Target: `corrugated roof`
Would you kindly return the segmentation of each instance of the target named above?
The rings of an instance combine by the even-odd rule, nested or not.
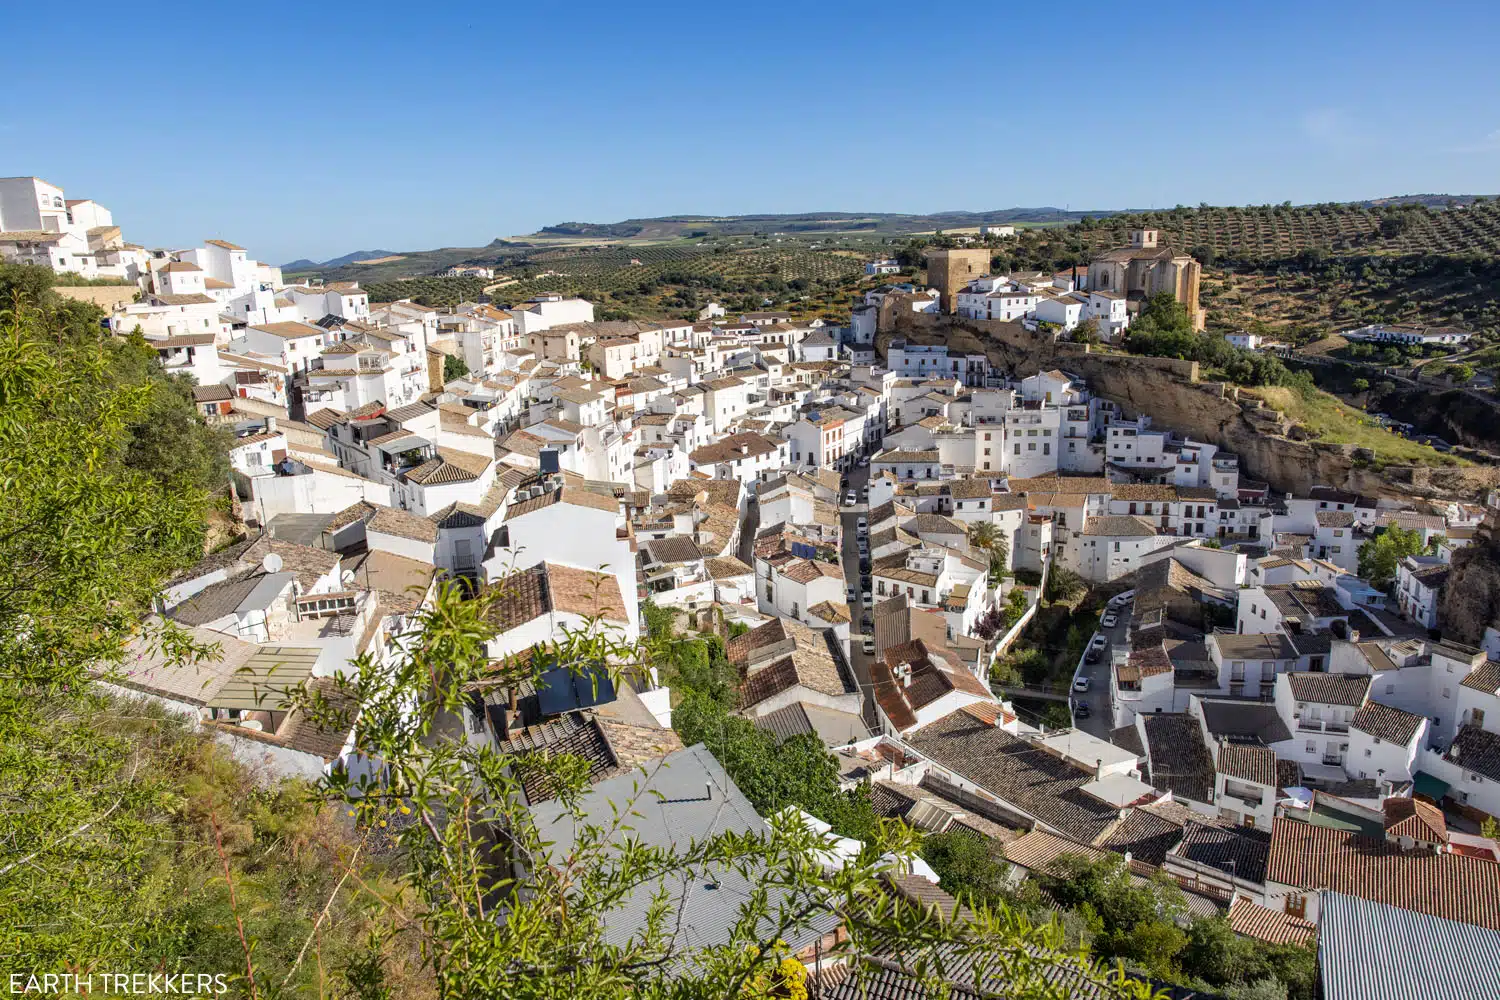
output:
[[[1450,998],[1484,998],[1500,996],[1500,932],[1336,892],[1323,893],[1319,913],[1318,969],[1323,1000],[1387,1000],[1398,997]]]

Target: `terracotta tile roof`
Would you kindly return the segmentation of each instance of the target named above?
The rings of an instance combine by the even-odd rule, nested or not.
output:
[[[1500,689],[1500,660],[1488,659],[1464,678],[1460,686],[1494,695]]]
[[[1267,879],[1310,891],[1326,889],[1426,914],[1500,930],[1500,864],[1455,853],[1403,852],[1383,841],[1366,838],[1350,832],[1279,817],[1273,823]]]
[[[1448,761],[1492,781],[1500,781],[1500,736],[1474,725],[1466,725],[1460,727],[1445,756]]]
[[[1286,674],[1292,695],[1296,701],[1354,707],[1363,705],[1369,690],[1371,678],[1367,675],[1340,674],[1321,672],[1293,672]]]
[[[323,336],[326,332],[322,328],[297,321],[287,321],[274,323],[251,325],[251,329],[270,334],[283,339],[297,339],[314,336]]]
[[[1150,781],[1153,786],[1205,804],[1212,801],[1214,786],[1214,763],[1195,718],[1184,713],[1151,713],[1143,716],[1147,754],[1150,764]]]
[[[443,451],[439,456],[405,473],[404,478],[409,482],[427,486],[476,481],[493,460],[456,451],[451,452]]]
[[[1177,489],[1174,485],[1160,484],[1126,483],[1115,483],[1110,490],[1112,499],[1127,501],[1173,501],[1177,499]]]
[[[1012,493],[1056,493],[1082,495],[1097,494],[1110,495],[1115,485],[1108,478],[1073,476],[1051,476],[1019,479],[1014,478],[1008,479],[1008,487]]]
[[[824,600],[807,608],[807,612],[820,620],[831,624],[848,623],[852,620],[848,606],[844,603]]]
[[[1142,807],[1131,810],[1122,822],[1112,830],[1099,846],[1117,853],[1129,853],[1132,859],[1160,867],[1168,852],[1181,841],[1184,824]]]
[[[993,492],[993,486],[990,480],[984,479],[967,478],[949,481],[948,486],[950,496],[956,499],[983,499],[991,497]]]
[[[1269,747],[1249,744],[1225,743],[1218,749],[1217,772],[1232,778],[1272,787],[1277,785],[1276,756]]]
[[[914,749],[981,788],[1037,818],[1043,824],[1082,843],[1091,843],[1118,821],[1118,811],[1078,789],[1094,780],[1093,771],[1081,769],[1030,743],[959,710],[906,737]]]
[[[1416,715],[1388,705],[1372,702],[1363,706],[1354,715],[1350,724],[1352,728],[1403,747],[1409,746],[1426,720],[1423,716]]]
[[[1448,833],[1445,816],[1437,806],[1427,800],[1392,797],[1385,800],[1383,806],[1385,832],[1388,836],[1409,837],[1417,841],[1431,844],[1448,842]]]
[[[628,620],[616,577],[612,574],[553,563],[541,563],[503,578],[490,586],[496,597],[489,610],[489,617],[503,633],[549,613],[560,612],[621,622]]]
[[[1231,929],[1242,936],[1253,938],[1273,944],[1302,944],[1314,938],[1316,934],[1315,926],[1304,919],[1279,911],[1269,909],[1241,896],[1235,899],[1229,910],[1228,919]]]
[[[581,488],[564,486],[539,496],[511,503],[507,510],[506,519],[510,520],[559,503],[571,506],[584,507],[614,514],[619,513],[620,505],[618,500]]]
[[[306,422],[317,428],[325,431],[344,419],[346,415],[341,411],[334,408],[320,408],[307,415]]]
[[[234,394],[227,386],[216,384],[193,386],[193,396],[195,402],[209,402],[230,401],[234,399]]]
[[[843,574],[838,565],[817,560],[801,559],[794,559],[779,567],[780,574],[796,582],[804,585],[821,578],[842,578]]]
[[[694,450],[688,457],[696,464],[709,464],[760,457],[776,453],[784,442],[774,440],[753,431],[729,435],[717,442]]]
[[[750,575],[754,572],[753,568],[743,563],[737,558],[731,556],[707,559],[704,564],[711,578],[720,580]]]
[[[1263,883],[1266,878],[1267,859],[1271,843],[1271,835],[1264,831],[1247,827],[1218,825],[1191,821],[1186,824],[1181,842],[1170,854],[1254,883]]]
[[[377,505],[364,500],[360,500],[335,514],[324,528],[325,532],[332,533],[360,521],[367,521],[375,515],[381,508]]]
[[[367,530],[388,534],[417,541],[436,542],[438,535],[438,526],[425,517],[420,517],[404,510],[381,506],[367,523]]]
[[[1083,532],[1084,535],[1098,536],[1133,537],[1153,536],[1158,534],[1157,528],[1140,517],[1127,515],[1088,516]]]

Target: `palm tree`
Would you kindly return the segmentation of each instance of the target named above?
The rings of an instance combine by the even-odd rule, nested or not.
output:
[[[989,574],[992,582],[997,581],[1003,574],[1009,554],[1008,544],[992,522],[973,522],[968,529],[968,540],[971,547],[987,555],[989,562]]]

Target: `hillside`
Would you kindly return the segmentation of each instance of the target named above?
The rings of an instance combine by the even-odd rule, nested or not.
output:
[[[535,236],[591,237],[619,239],[663,239],[731,235],[771,235],[859,232],[899,235],[989,224],[1024,223],[1062,223],[1079,220],[1089,213],[1049,207],[1013,208],[980,212],[956,211],[926,214],[822,212],[818,213],[721,216],[688,215],[626,220],[614,223],[565,222],[539,229]]]

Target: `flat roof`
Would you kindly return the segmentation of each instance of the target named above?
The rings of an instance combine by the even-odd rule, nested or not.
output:
[[[1138,755],[1114,744],[1077,729],[1071,729],[1033,741],[1049,750],[1090,770],[1099,762],[1105,767],[1126,763],[1136,763]]]

